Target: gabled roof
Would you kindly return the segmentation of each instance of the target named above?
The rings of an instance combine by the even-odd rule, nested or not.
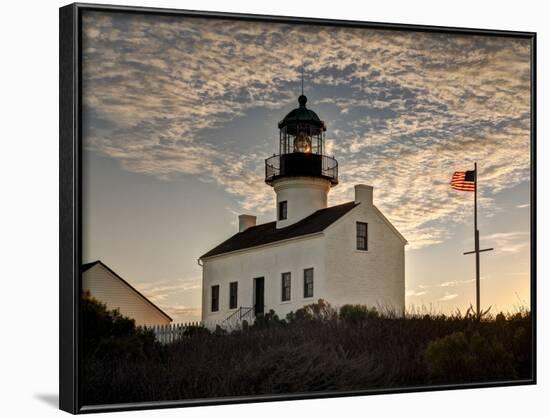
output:
[[[403,243],[405,245],[409,244],[407,240],[398,230],[389,220],[376,206],[373,206],[375,210],[375,211],[384,222],[397,236]]]
[[[125,280],[100,260],[96,260],[96,261],[82,265],[82,272],[84,272],[99,264],[109,271],[113,275],[117,278],[131,290],[134,292],[163,315],[171,321],[173,321],[171,317],[169,316],[161,309],[152,302],[145,296]]]
[[[276,222],[267,223],[251,227],[234,235],[200,257],[200,259],[244,249],[252,248],[258,246],[317,233],[321,232],[356,206],[359,203],[351,202],[319,210],[307,217],[295,223],[280,229],[276,229]]]

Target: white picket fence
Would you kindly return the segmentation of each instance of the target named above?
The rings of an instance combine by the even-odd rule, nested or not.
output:
[[[165,325],[160,325],[146,326],[146,328],[153,331],[158,342],[165,344],[170,343],[187,338],[188,337],[202,328],[206,327],[204,323],[200,322],[191,322],[187,323],[173,323]]]
[[[185,339],[190,337],[203,329],[210,331],[214,331],[218,327],[228,332],[242,329],[244,321],[250,324],[254,321],[253,310],[251,307],[241,307],[224,319],[225,320],[203,322],[203,321],[180,323],[173,323],[165,325],[144,326],[148,329],[153,331],[157,340],[161,343],[166,344]]]
[[[146,326],[146,328],[153,331],[158,342],[166,344],[186,339],[191,337],[202,329],[206,329],[209,331],[214,331],[218,326],[222,329],[229,332],[238,328],[242,326],[224,321],[217,321],[215,322],[200,322],[178,323],[173,323],[166,325],[162,325]]]

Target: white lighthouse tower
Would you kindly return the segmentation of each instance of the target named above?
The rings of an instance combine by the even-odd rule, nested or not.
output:
[[[267,159],[265,182],[272,186],[276,194],[277,214],[276,228],[282,228],[291,225],[321,209],[327,208],[327,198],[330,188],[338,184],[338,164],[335,158],[324,155],[325,149],[325,135],[326,127],[324,122],[320,120],[316,113],[306,107],[307,99],[302,93],[298,99],[299,107],[291,111],[278,125],[280,134],[279,149],[279,154]]]

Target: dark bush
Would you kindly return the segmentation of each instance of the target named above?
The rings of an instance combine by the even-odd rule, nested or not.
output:
[[[118,310],[108,310],[106,305],[91,297],[89,293],[84,293],[81,299],[82,337],[82,352],[83,356],[92,355],[98,358],[142,358],[153,351],[156,345],[155,336],[152,331],[137,327],[134,320],[121,315]]]
[[[253,329],[265,328],[282,326],[287,323],[283,320],[277,315],[274,310],[270,309],[268,312],[255,318],[255,320],[252,326]]]
[[[423,315],[387,318],[383,313],[371,320],[367,313],[366,326],[348,324],[370,310],[353,306],[344,308],[344,318],[338,318],[333,308],[322,299],[291,314],[290,323],[285,324],[271,311],[254,324],[234,332],[213,331],[196,328],[179,341],[168,345],[148,344],[148,336],[136,329],[133,323],[95,303],[83,304],[98,323],[88,328],[87,353],[82,362],[83,400],[85,404],[169,400],[322,391],[357,390],[378,387],[388,388],[418,386],[439,383],[446,384],[531,378],[532,373],[531,336],[531,319],[528,311],[506,316],[504,321],[496,321],[487,316],[480,321],[471,315]],[[118,354],[105,355],[96,344],[106,339],[125,340],[114,349]],[[136,354],[125,355],[125,349],[132,351],[136,345],[141,347]]]
[[[504,313],[501,312],[496,315],[495,320],[497,322],[504,322],[506,321],[506,317]]]
[[[194,325],[186,326],[183,332],[183,338],[190,338],[200,336],[205,336],[211,334],[210,330],[208,330],[205,326],[201,324],[202,325]]]
[[[370,309],[366,306],[357,304],[353,305],[348,304],[342,306],[339,311],[339,318],[346,323],[355,325],[363,323],[369,319],[374,319],[379,318],[379,314],[375,308]]]
[[[454,380],[461,382],[484,381],[507,378],[512,379],[516,377],[514,367],[513,355],[506,350],[501,342],[487,338],[476,332],[456,332],[430,342],[426,349],[425,358],[430,373],[435,381],[442,381],[452,376]]]
[[[255,393],[274,393],[320,391],[341,390],[351,389],[359,387],[382,387],[385,381],[384,371],[380,365],[365,352],[359,355],[348,352],[341,345],[327,344],[320,344],[315,341],[311,341],[298,344],[289,341],[281,345],[269,346],[257,354],[247,356],[237,371],[240,375],[239,380],[246,384],[250,381],[255,381],[254,388]]]
[[[334,321],[337,317],[337,312],[328,302],[320,298],[316,303],[309,304],[291,313],[287,314],[286,318],[289,323],[302,322],[327,322]]]

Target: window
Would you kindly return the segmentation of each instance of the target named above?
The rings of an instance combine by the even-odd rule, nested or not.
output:
[[[291,297],[291,274],[290,272],[286,272],[282,274],[282,295],[281,300],[284,301],[290,301]]]
[[[237,308],[237,304],[238,298],[237,299],[238,289],[238,282],[231,282],[229,285],[229,309],[233,309]]]
[[[358,222],[356,224],[356,246],[357,250],[361,250],[366,251],[368,250],[368,223]]]
[[[254,314],[257,316],[263,315],[265,307],[264,288],[264,277],[254,278],[253,285],[253,289],[254,293],[253,297],[254,307]]]
[[[309,268],[304,270],[304,298],[308,298],[313,297],[313,284],[314,276],[313,272],[314,272],[313,268]]]
[[[215,285],[211,287],[211,312],[215,312],[219,310],[219,285]]]
[[[280,201],[278,205],[278,220],[283,220],[287,219],[287,201]]]

